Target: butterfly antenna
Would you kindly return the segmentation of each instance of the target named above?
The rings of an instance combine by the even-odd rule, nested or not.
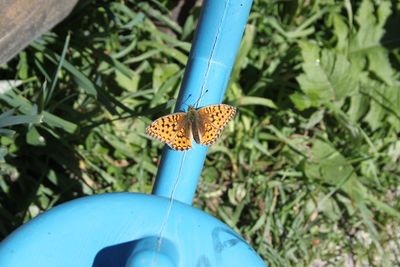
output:
[[[196,108],[197,108],[199,103],[203,97],[208,91],[208,89],[203,92],[202,93],[195,103],[194,106]]]
[[[182,103],[182,105],[187,105],[185,106],[189,107],[189,105],[185,103],[189,100],[188,99],[192,96],[190,93]]]

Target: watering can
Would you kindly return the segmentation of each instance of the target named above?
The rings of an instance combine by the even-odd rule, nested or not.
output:
[[[178,266],[183,267],[195,266],[202,267],[247,266],[251,267],[266,266],[264,262],[242,237],[221,221],[192,206],[192,202],[208,148],[194,143],[193,148],[187,151],[175,151],[167,146],[164,148],[153,191],[151,195],[135,193],[111,193],[85,197],[62,204],[40,215],[13,232],[0,245],[0,267],[38,266],[43,267],[85,266],[100,267],[110,266],[119,267],[161,266],[166,267]],[[220,103],[224,95],[253,0],[205,0],[181,88],[175,111],[186,111],[188,105],[203,106]]]

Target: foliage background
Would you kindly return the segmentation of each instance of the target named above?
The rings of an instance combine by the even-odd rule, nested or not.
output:
[[[255,0],[227,92],[226,101],[238,107],[240,112],[218,143],[210,148],[195,202],[196,206],[218,217],[242,234],[271,266],[392,266],[400,264],[399,222],[400,126],[400,33],[400,1],[377,0],[339,1],[328,0],[292,1]],[[82,1],[66,20],[34,43],[6,65],[0,66],[1,89],[0,94],[0,235],[3,239],[15,228],[53,206],[81,196],[115,191],[150,192],[162,145],[144,137],[144,127],[154,118],[171,112],[180,84],[200,10],[200,1],[172,1],[162,0],[140,1],[94,1]],[[18,80],[10,86],[9,80]]]

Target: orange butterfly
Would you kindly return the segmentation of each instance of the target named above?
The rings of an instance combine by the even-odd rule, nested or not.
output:
[[[216,105],[211,105],[196,109],[191,106],[189,106],[188,112],[180,112],[164,116],[151,123],[146,129],[146,134],[151,137],[155,138],[169,145],[172,149],[181,151],[190,149],[192,146],[192,138],[199,144],[206,145],[211,145],[215,143],[227,124],[234,116],[236,112],[236,108],[225,104],[218,104]]]

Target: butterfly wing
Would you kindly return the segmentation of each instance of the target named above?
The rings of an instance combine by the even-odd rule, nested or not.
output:
[[[168,144],[172,148],[176,150],[186,150],[192,148],[191,141],[191,128],[186,126],[187,122],[187,113],[180,112],[182,113],[176,113],[164,116],[156,120],[149,125],[146,129],[146,134],[149,136],[159,140]]]
[[[179,132],[177,134],[174,139],[167,143],[169,146],[175,150],[184,151],[182,150],[187,150],[191,148],[192,148],[191,137],[191,130],[190,123],[186,122],[186,126],[180,128]]]
[[[206,145],[210,145],[215,143],[225,127],[228,123],[234,116],[236,112],[236,108],[232,106],[224,104],[219,104],[217,105],[212,105],[201,108],[197,110],[198,114],[198,119],[194,128],[196,128],[197,132],[194,136],[196,136],[196,141],[200,144]]]

